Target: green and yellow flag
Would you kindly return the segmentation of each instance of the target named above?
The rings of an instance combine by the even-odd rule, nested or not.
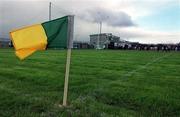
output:
[[[15,53],[21,60],[27,57],[33,53],[38,50],[44,50],[47,48],[67,48],[68,42],[68,16],[66,16],[64,17],[49,21],[43,23],[30,26],[15,30],[10,32],[11,39],[13,43],[15,49]]]

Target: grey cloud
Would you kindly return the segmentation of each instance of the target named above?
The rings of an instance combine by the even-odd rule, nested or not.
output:
[[[118,12],[114,12],[106,9],[100,8],[93,8],[95,9],[88,10],[83,14],[80,15],[81,18],[86,20],[88,21],[95,22],[99,22],[101,21],[108,24],[109,25],[115,27],[126,27],[135,26],[135,23],[132,21],[131,16],[130,16],[124,12],[120,11]]]
[[[69,14],[75,14],[75,32],[74,34],[75,40],[89,41],[89,34],[99,33],[99,28],[97,22],[103,21],[103,25],[102,32],[110,32],[125,39],[135,39],[144,41],[145,38],[151,42],[153,40],[148,38],[152,38],[152,35],[156,35],[153,37],[159,38],[165,35],[160,40],[171,40],[174,38],[174,42],[179,42],[179,35],[175,34],[174,33],[175,37],[168,37],[166,34],[158,35],[152,32],[148,32],[144,30],[139,31],[135,28],[136,29],[131,30],[131,26],[133,29],[136,25],[130,15],[124,12],[120,11],[116,11],[108,6],[108,2],[111,3],[111,1],[103,2],[100,0],[61,0],[59,1],[55,0],[51,0],[53,4],[52,5],[52,19],[60,17]],[[48,20],[48,14],[49,0],[10,0],[0,0],[0,37],[9,38],[9,32],[13,29],[19,28],[21,27],[43,22]],[[118,5],[119,9],[120,10],[122,5]],[[126,28],[120,28],[124,26]],[[138,6],[140,4],[137,2]],[[116,5],[116,9],[118,9],[117,7]],[[159,2],[162,3],[164,2]]]
[[[48,5],[49,4],[45,2],[41,2],[21,1],[11,1],[13,2],[5,1],[0,1],[0,37],[4,37],[9,38],[9,32],[15,29],[26,26],[31,25],[36,23],[40,23],[44,21],[48,20],[48,10],[47,8],[46,10],[46,5],[48,9]]]

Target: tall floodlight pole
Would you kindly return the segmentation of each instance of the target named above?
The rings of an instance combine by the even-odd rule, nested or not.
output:
[[[100,33],[101,35],[102,27],[102,21],[100,21]]]
[[[100,39],[99,38],[100,36],[98,32],[97,42],[96,47],[96,49],[99,49],[99,41]]]
[[[102,19],[101,18],[98,20],[100,20],[99,24],[100,28],[99,26],[99,31],[97,41],[97,45],[96,49],[100,49],[100,45],[101,37],[102,25]],[[98,12],[99,16],[100,16],[100,12]]]
[[[99,35],[100,33],[99,40],[99,44],[100,46],[101,37],[102,25],[102,21],[100,21],[100,31]]]
[[[49,6],[49,22],[51,19],[51,9],[52,3],[50,1]]]
[[[97,49],[100,49],[100,45],[101,37],[102,25],[102,21],[100,21],[100,27],[98,36],[97,41]]]

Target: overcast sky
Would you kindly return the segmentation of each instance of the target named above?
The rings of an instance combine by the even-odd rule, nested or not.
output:
[[[180,0],[51,0],[52,4],[52,19],[54,19],[65,15],[74,14],[75,16],[75,35],[74,33],[75,40],[89,41],[89,34],[99,33],[99,22],[102,21],[102,33],[112,33],[117,36],[119,36],[123,39],[132,41],[136,41],[144,43],[175,43],[180,42]],[[0,37],[9,38],[9,32],[14,29],[34,24],[41,23],[48,20],[48,8],[50,0],[4,0],[0,0]]]

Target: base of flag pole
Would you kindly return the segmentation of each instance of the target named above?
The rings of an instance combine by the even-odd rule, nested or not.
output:
[[[70,106],[65,105],[67,106],[60,104],[57,106],[61,108],[66,108]]]
[[[62,108],[66,107],[64,106],[60,104],[59,103],[58,107]]]

